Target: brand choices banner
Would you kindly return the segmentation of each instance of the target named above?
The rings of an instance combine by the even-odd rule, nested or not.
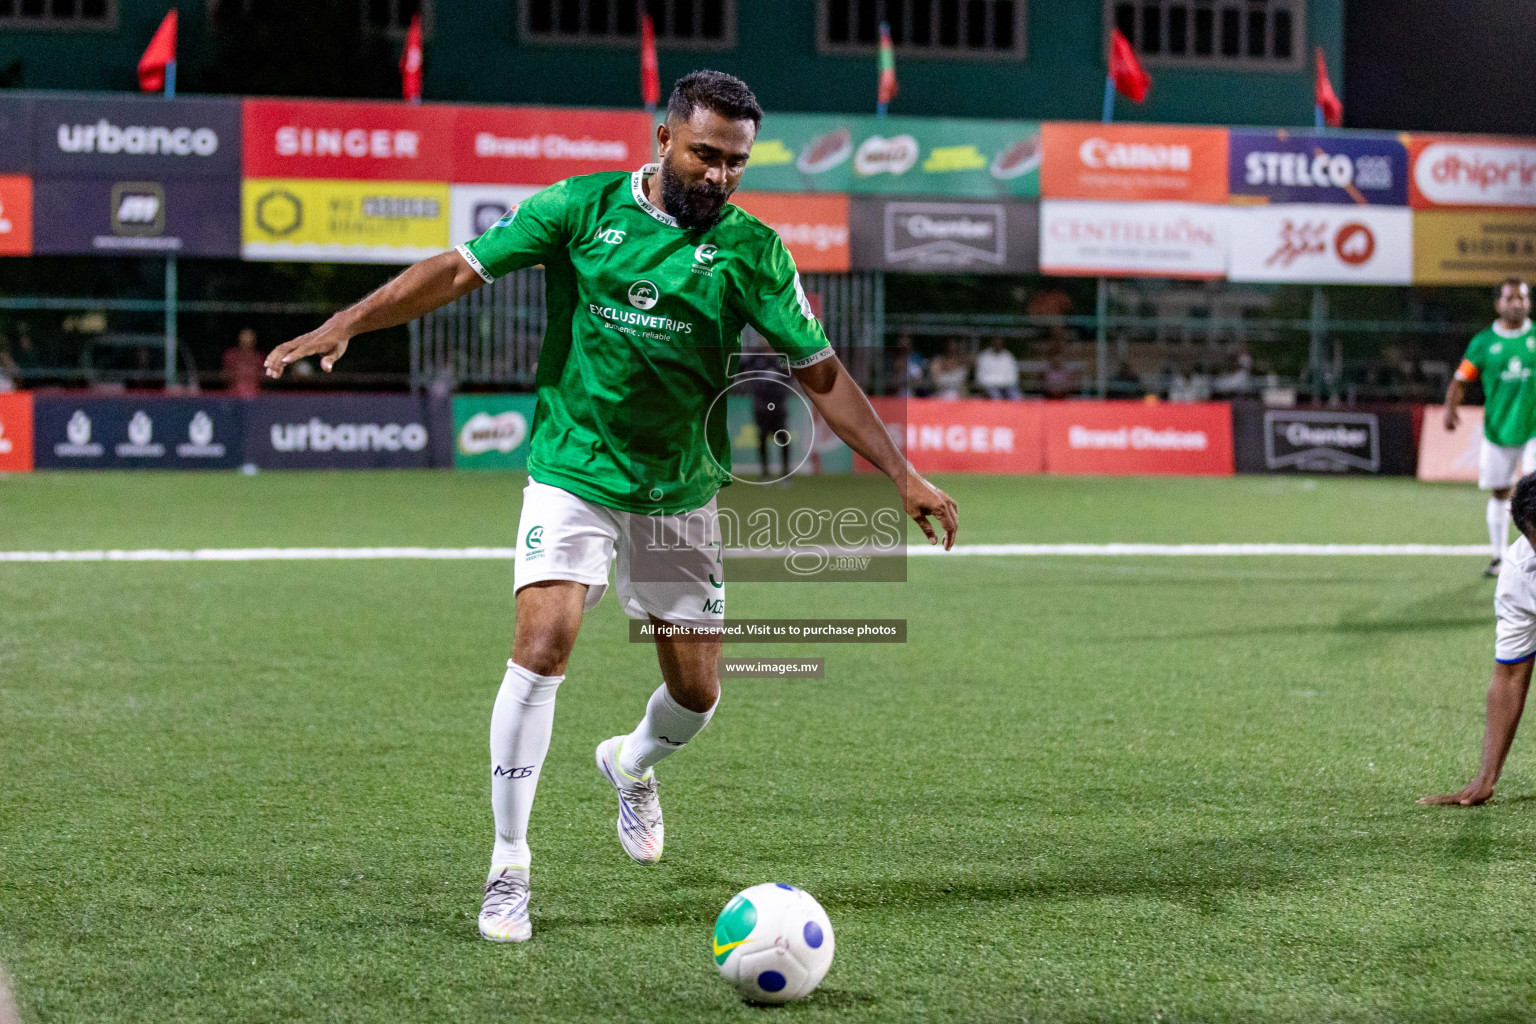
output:
[[[1232,475],[1234,462],[1231,408],[1227,403],[1170,403],[1155,405],[1126,401],[1048,403],[1045,407],[1045,461],[1048,472],[1066,474],[1119,475],[1135,474]]]
[[[1230,191],[1234,202],[1319,203],[1368,204],[1402,206],[1407,205],[1407,150],[1397,137],[1233,129],[1229,134]]]
[[[452,399],[453,465],[456,469],[524,470],[526,466],[532,422],[537,402],[533,394],[507,394],[503,395],[459,395]]]
[[[1230,209],[1230,277],[1233,281],[1378,284],[1408,284],[1413,278],[1414,231],[1411,212],[1405,208],[1349,207],[1336,204],[1287,204]]]
[[[427,400],[411,395],[271,395],[250,403],[245,410],[244,459],[264,469],[340,469],[425,468],[434,464],[430,425],[433,418]]]
[[[77,398],[67,395],[34,397],[34,449],[37,468],[187,469],[233,467],[241,463],[241,420],[245,403],[221,398],[164,398],[150,395],[106,398]]]
[[[1039,206],[1014,202],[942,202],[916,198],[898,199],[855,197],[850,203],[850,237],[852,265],[856,268],[913,272],[1034,273],[1039,267]]]
[[[0,393],[0,472],[23,472],[33,469],[34,430],[33,415],[33,399],[29,393]]]
[[[544,186],[571,176],[603,171],[636,169],[652,160],[655,148],[652,116],[639,111],[538,107],[462,107],[453,109],[452,181],[464,183],[507,183]]]
[[[1225,203],[1228,198],[1228,136],[1227,129],[1063,122],[1042,125],[1044,156],[1041,171],[1041,194],[1045,199],[1168,200],[1202,203]]]
[[[1229,209],[1223,206],[1172,202],[1099,202],[1044,200],[1040,205],[1040,265],[1044,273],[1068,275],[1116,275],[1192,278],[1221,278],[1227,274]]]

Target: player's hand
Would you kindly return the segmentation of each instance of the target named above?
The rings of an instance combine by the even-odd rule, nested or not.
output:
[[[321,355],[320,364],[323,371],[330,372],[335,364],[346,352],[350,338],[344,331],[328,323],[315,330],[276,347],[266,356],[265,367],[268,376],[275,379],[280,377],[288,364],[313,355]]]
[[[952,549],[958,528],[958,512],[956,503],[945,492],[931,484],[909,467],[905,477],[903,500],[906,512],[919,526],[932,544],[938,544],[939,538],[928,516],[936,516],[945,532],[943,543],[946,551]]]
[[[1423,805],[1457,805],[1469,807],[1482,805],[1492,797],[1494,790],[1492,785],[1483,783],[1481,779],[1475,779],[1462,790],[1456,793],[1427,796],[1420,798],[1417,803]]]
[[[1444,417],[1444,425],[1447,431],[1454,432],[1459,424],[1459,417],[1455,408],[1446,407]]]

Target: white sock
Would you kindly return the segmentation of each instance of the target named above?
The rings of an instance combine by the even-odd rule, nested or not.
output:
[[[492,871],[508,866],[529,868],[530,852],[526,840],[527,827],[538,779],[551,739],[556,692],[564,676],[541,676],[510,661],[495,702],[490,727],[490,749],[492,768],[492,802],[496,833],[492,859]]]
[[[1490,496],[1487,506],[1486,516],[1493,558],[1497,560],[1502,558],[1507,544],[1510,515],[1510,501]]]
[[[662,684],[650,697],[644,717],[634,731],[623,740],[619,756],[619,767],[626,774],[636,778],[643,778],[653,765],[670,755],[699,733],[709,721],[717,704],[704,712],[694,712],[683,707],[672,698],[666,685]]]

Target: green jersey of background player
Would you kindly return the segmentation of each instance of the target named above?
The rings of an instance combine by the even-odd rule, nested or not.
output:
[[[472,291],[500,274],[542,262],[546,267],[548,326],[540,359],[524,515],[537,503],[554,518],[520,534],[513,647],[491,722],[492,803],[497,833],[478,926],[485,939],[516,942],[530,938],[528,817],[552,727],[554,700],[590,596],[602,594],[615,539],[632,530],[713,515],[713,498],[730,464],[724,417],[707,417],[709,404],[728,386],[728,361],[748,323],[788,358],[794,376],[827,427],[895,482],[905,510],[934,544],[940,539],[929,517],[937,517],[948,549],[957,535],[957,505],[908,465],[860,389],[833,354],[803,292],[790,255],[772,230],[727,202],[745,170],[763,112],[746,84],[728,75],[701,70],[678,80],[656,135],[660,163],[632,172],[589,175],[556,184],[530,198],[476,241],[419,263],[315,331],[275,348],[266,361],[271,377],[295,360],[316,354],[328,372],[357,334],[406,322]],[[678,638],[658,629],[655,642],[663,678],[635,731],[599,744],[595,760],[618,794],[618,837],[626,854],[644,864],[660,858],[663,829],[652,766],[693,737],[708,721],[718,699],[719,636]],[[723,581],[712,550],[697,544],[665,557],[707,559],[690,581],[704,588],[706,612],[723,608]],[[662,624],[674,621],[651,610],[631,579],[626,613]],[[574,551],[600,554],[562,577],[547,567]],[[622,556],[615,573],[623,599],[628,569]],[[523,584],[524,559],[544,574]]]
[[[1445,404],[1445,427],[1454,432],[1459,422],[1458,409],[1464,397],[1466,384],[1480,379],[1484,392],[1484,436],[1479,448],[1479,487],[1492,492],[1486,510],[1492,559],[1484,575],[1497,576],[1507,542],[1510,517],[1510,497],[1517,478],[1536,469],[1536,452],[1529,443],[1536,434],[1536,332],[1529,318],[1530,294],[1528,283],[1515,277],[1501,282],[1496,296],[1497,321],[1473,337],[1448,388]]]

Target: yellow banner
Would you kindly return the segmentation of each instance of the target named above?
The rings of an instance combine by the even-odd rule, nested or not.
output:
[[[1414,284],[1495,284],[1509,276],[1536,277],[1536,213],[1513,211],[1413,211],[1414,254]]]
[[[450,188],[443,183],[299,179],[245,179],[242,183],[242,256],[247,259],[346,262],[409,263],[448,249]]]

